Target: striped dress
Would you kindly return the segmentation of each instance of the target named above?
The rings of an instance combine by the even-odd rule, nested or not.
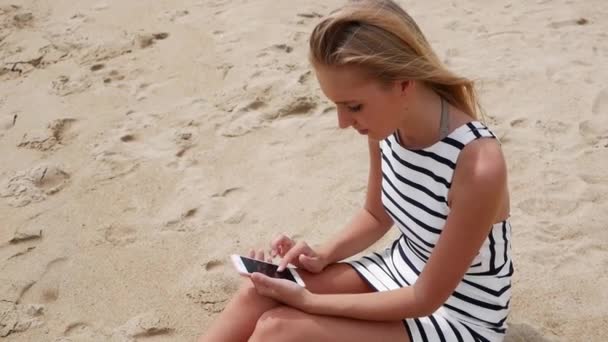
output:
[[[381,141],[382,171],[382,202],[385,209],[392,218],[401,233],[391,246],[380,253],[373,253],[360,259],[347,262],[377,291],[385,291],[413,285],[424,268],[442,231],[450,210],[447,199],[459,154],[467,144],[480,138],[495,138],[494,134],[480,122],[474,121],[457,128],[443,139],[430,147],[419,150],[409,150],[400,145],[397,133]],[[511,295],[511,276],[513,272],[511,257],[511,226],[507,220],[493,225],[479,252],[454,292],[442,306],[430,316],[403,320],[407,332],[412,342],[427,341],[503,341],[506,330],[506,323]]]

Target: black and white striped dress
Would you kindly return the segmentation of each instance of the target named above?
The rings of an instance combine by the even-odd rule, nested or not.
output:
[[[459,154],[468,143],[480,138],[495,138],[494,134],[480,122],[474,121],[457,128],[445,138],[430,147],[419,150],[409,150],[400,145],[396,133],[381,141],[382,171],[382,201],[385,208],[401,232],[400,237],[381,253],[376,253],[348,262],[376,291],[385,291],[413,285],[424,268],[442,231],[450,210],[447,199]],[[511,295],[511,276],[513,272],[511,257],[511,226],[507,220],[495,224],[464,277],[448,300],[430,316],[403,320],[411,342],[426,341],[502,341],[506,331],[506,323]]]

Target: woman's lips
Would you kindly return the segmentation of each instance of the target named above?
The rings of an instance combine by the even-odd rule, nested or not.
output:
[[[363,135],[367,135],[369,131],[365,129],[366,130],[361,130],[357,129],[358,132]]]

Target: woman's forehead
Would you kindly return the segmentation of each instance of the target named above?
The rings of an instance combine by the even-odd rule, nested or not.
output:
[[[315,66],[316,75],[322,89],[326,96],[335,102],[340,102],[354,100],[354,97],[362,95],[360,94],[374,85],[370,78],[365,76],[365,72],[361,69],[354,66]]]

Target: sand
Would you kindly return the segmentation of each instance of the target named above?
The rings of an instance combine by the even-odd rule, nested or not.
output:
[[[276,233],[285,232],[315,245],[322,242],[342,227],[364,200],[367,167],[366,141],[355,132],[338,130],[334,107],[324,98],[306,60],[307,36],[320,15],[339,5],[342,1],[212,0],[170,0],[153,1],[0,0],[0,337],[7,341],[192,341],[209,325],[237,287],[239,279],[227,260],[230,253],[244,253],[252,246],[265,246]],[[477,80],[488,122],[502,140],[509,166],[512,197],[513,250],[516,269],[508,341],[605,341],[608,334],[608,90],[608,10],[604,0],[574,1],[440,1],[402,1],[419,23],[443,60],[453,69]],[[395,237],[396,229],[372,248],[379,248]]]

